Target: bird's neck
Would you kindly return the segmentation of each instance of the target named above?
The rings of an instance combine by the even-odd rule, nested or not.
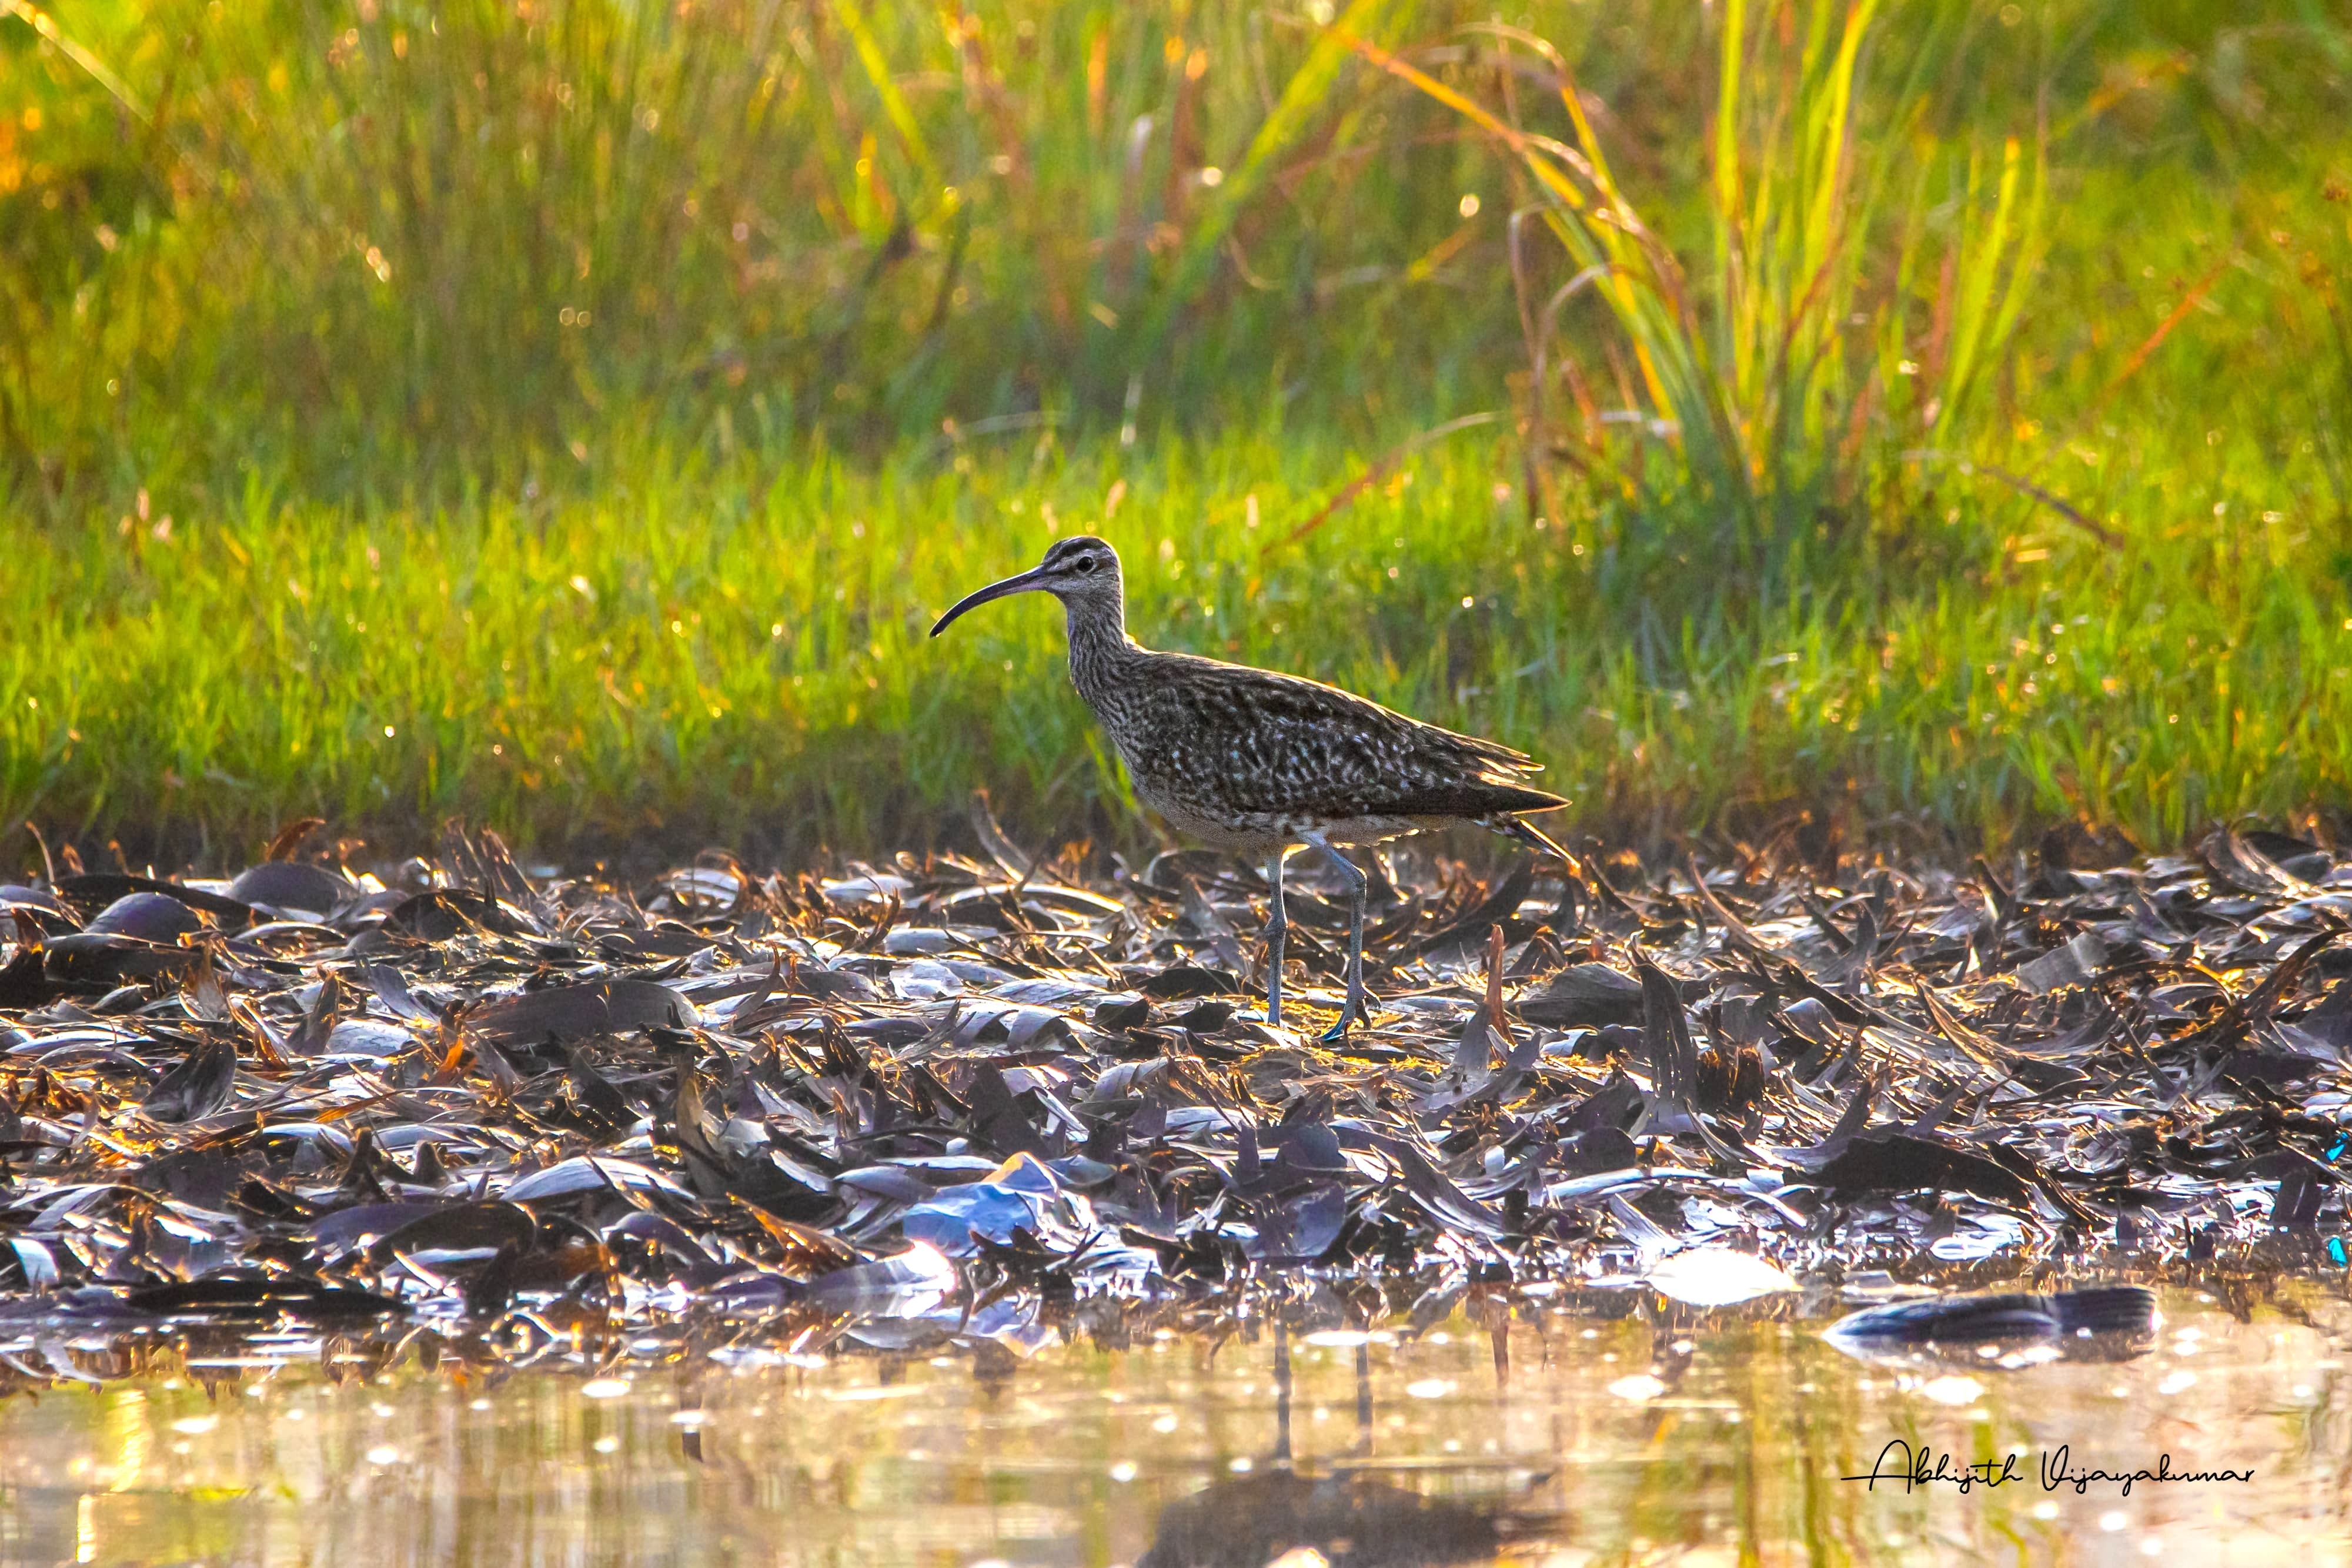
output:
[[[1123,603],[1072,602],[1066,608],[1069,664],[1073,683],[1082,698],[1095,706],[1133,659],[1144,652],[1125,631]]]

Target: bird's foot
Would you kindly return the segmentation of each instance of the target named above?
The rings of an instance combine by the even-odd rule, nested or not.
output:
[[[1350,998],[1343,1007],[1338,1020],[1319,1037],[1323,1043],[1331,1043],[1345,1040],[1353,1024],[1370,1025],[1369,1008],[1370,997],[1366,995]]]

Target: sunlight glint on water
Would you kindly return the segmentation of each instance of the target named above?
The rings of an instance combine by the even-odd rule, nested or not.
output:
[[[758,1351],[698,1368],[655,1364],[485,1377],[402,1367],[373,1381],[324,1375],[318,1342],[295,1343],[296,1362],[206,1354],[151,1383],[14,1399],[0,1416],[0,1563],[983,1564],[1507,1563],[1930,1562],[2323,1563],[2352,1560],[2352,1527],[2336,1474],[2351,1444],[2341,1301],[2313,1289],[2307,1324],[2264,1307],[2242,1322],[2192,1292],[2168,1292],[2155,1349],[2124,1364],[2057,1362],[2019,1369],[1866,1365],[1825,1344],[1816,1322],[1599,1319],[1519,1310],[1499,1381],[1491,1330],[1460,1318],[1424,1338],[1328,1330],[1290,1341],[1289,1465],[1283,1462],[1275,1340],[1260,1327],[1223,1342],[1146,1339],[1121,1352],[1057,1343],[1023,1360],[1002,1346],[847,1354],[811,1366]],[[2020,1481],[1988,1490],[1852,1484],[1894,1437],[1970,1462],[2021,1450]],[[2252,1483],[2043,1489],[2040,1461],[2063,1442],[2074,1468],[2250,1469]]]

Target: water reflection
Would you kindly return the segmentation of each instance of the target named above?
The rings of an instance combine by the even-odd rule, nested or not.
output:
[[[1371,1477],[1360,1468],[1373,1450],[1373,1400],[1369,1343],[1355,1345],[1357,1439],[1349,1462],[1319,1475],[1297,1469],[1292,1449],[1293,1376],[1286,1322],[1274,1324],[1275,1444],[1265,1471],[1213,1482],[1197,1494],[1167,1505],[1157,1521],[1154,1541],[1138,1568],[1254,1568],[1286,1558],[1301,1565],[1316,1558],[1357,1568],[1423,1568],[1493,1560],[1502,1542],[1491,1507],[1436,1499]]]
[[[0,1406],[0,1563],[399,1563],[1147,1564],[1821,1563],[2326,1563],[2352,1552],[2346,1501],[2352,1443],[2342,1365],[2352,1313],[2338,1279],[2161,1291],[2161,1317],[2116,1360],[1985,1356],[1952,1339],[1924,1362],[1854,1358],[1822,1333],[1857,1301],[1827,1293],[1707,1313],[1628,1293],[1466,1294],[1391,1318],[1307,1286],[1210,1333],[1179,1333],[1169,1317],[1072,1313],[1028,1336],[814,1349],[782,1340],[619,1343],[547,1368],[512,1374],[433,1334],[219,1333],[99,1349],[67,1335],[5,1352],[23,1377],[68,1368],[122,1380],[21,1394]],[[2084,1468],[2252,1469],[2250,1484],[1977,1488],[1853,1483],[1895,1440],[1969,1464],[2019,1453],[2024,1478],[2062,1444]]]
[[[1987,1364],[2009,1372],[2053,1361],[2119,1362],[2136,1359],[2153,1349],[2159,1321],[2155,1292],[2142,1286],[2119,1286],[2049,1292],[1969,1292],[1916,1296],[1864,1308],[1831,1325],[1823,1338],[1848,1354],[1885,1366],[1980,1368]]]
[[[1494,1522],[1483,1510],[1435,1500],[1357,1474],[1310,1477],[1284,1469],[1215,1485],[1164,1509],[1141,1568],[1258,1568],[1286,1557],[1304,1563],[1309,1552],[1328,1563],[1367,1568],[1431,1568],[1434,1565],[1491,1561],[1501,1545]]]

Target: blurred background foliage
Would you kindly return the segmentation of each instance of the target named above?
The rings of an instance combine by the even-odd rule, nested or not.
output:
[[[1665,419],[1716,468],[1750,476],[2001,437],[2084,407],[2188,290],[2223,324],[2192,334],[2217,361],[2253,347],[2281,371],[2318,348],[2345,236],[2321,190],[2341,169],[2349,32],[2322,0],[2200,3],[1549,3],[1500,26],[1476,5],[1360,0],[1343,13],[1213,0],[952,8],[761,0],[359,0],[359,4],[7,4],[0,26],[1,441],[26,501],[275,465],[310,490],[398,493],[591,465],[611,433],[656,427],[678,445],[777,443],[819,431],[855,448],[1047,426],[1067,434],[1259,420],[1268,408],[1401,430],[1517,396],[1575,455]],[[1407,72],[1561,152],[1511,150]],[[1597,259],[1619,270],[1555,307],[1558,287]],[[1515,211],[1569,243],[1513,238]],[[1556,343],[1540,384],[1528,384],[1538,338]],[[2342,376],[2281,378],[2290,398]]]

